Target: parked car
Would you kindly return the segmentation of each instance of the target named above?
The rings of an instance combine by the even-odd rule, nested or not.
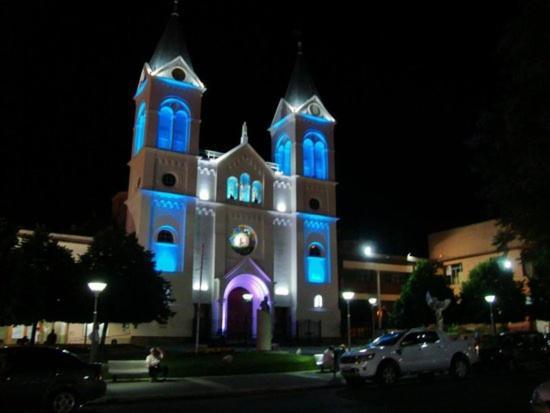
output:
[[[431,374],[441,372],[450,372],[455,378],[465,378],[469,373],[472,364],[477,362],[477,354],[475,350],[473,341],[461,339],[454,340],[448,337],[444,332],[417,328],[404,331],[397,331],[388,333],[376,339],[364,348],[357,351],[348,352],[343,355],[340,361],[341,374],[349,385],[356,385],[367,380],[374,380],[383,385],[390,385],[394,383],[402,376]]]
[[[550,349],[547,342],[542,334],[537,332],[505,332],[495,336],[486,336],[482,337],[478,345],[479,357],[481,365],[490,368],[505,368],[512,371],[531,365],[550,365]]]
[[[530,402],[531,406],[531,411],[534,413],[550,413],[550,381],[547,381],[538,386],[534,391]]]
[[[24,408],[35,407],[44,407],[56,413],[68,413],[74,411],[87,402],[103,396],[106,391],[106,384],[102,378],[100,365],[85,363],[67,351],[55,348],[34,347],[8,347],[0,348],[0,406],[10,407],[10,411],[19,411]]]

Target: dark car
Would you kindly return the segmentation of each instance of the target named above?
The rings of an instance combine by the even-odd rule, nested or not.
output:
[[[103,396],[106,391],[106,385],[102,378],[100,365],[86,363],[67,351],[55,348],[43,347],[5,347],[0,349],[0,407],[0,411],[19,411],[23,408],[34,407],[44,407],[55,413],[64,413],[73,412],[86,402]]]
[[[504,332],[494,337],[490,336],[484,336],[479,344],[479,359],[481,364],[489,368],[505,368],[509,370],[516,370],[523,367],[538,365],[548,365],[550,362],[550,350],[548,344],[541,333],[534,332]]]

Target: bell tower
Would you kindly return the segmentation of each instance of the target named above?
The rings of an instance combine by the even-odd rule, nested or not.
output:
[[[202,97],[206,89],[194,70],[186,46],[176,2],[163,34],[149,62],[144,64],[134,98],[136,110],[133,142],[130,163],[130,174],[127,205],[128,209],[127,232],[135,232],[141,245],[155,253],[157,269],[165,273],[176,273],[191,272],[193,228],[189,223],[193,222],[196,199],[197,166],[199,150],[199,135]]]

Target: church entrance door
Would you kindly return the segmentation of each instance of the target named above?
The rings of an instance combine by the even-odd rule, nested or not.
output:
[[[234,340],[241,340],[246,341],[251,338],[253,319],[252,307],[253,303],[250,301],[246,302],[242,295],[250,292],[243,287],[236,287],[229,294],[227,300],[228,309],[227,310],[227,338]]]

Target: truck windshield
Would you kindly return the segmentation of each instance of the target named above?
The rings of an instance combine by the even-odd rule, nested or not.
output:
[[[371,344],[373,346],[390,346],[395,345],[402,336],[403,336],[404,332],[392,332],[394,333],[389,333],[381,336],[375,339]]]

